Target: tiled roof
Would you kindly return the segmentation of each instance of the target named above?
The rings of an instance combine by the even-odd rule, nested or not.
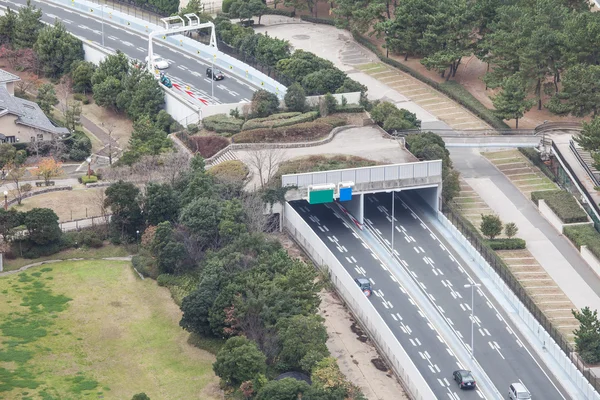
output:
[[[0,70],[0,83],[10,82],[19,81],[20,79],[20,77],[11,73],[8,72],[1,69]]]
[[[57,134],[67,134],[70,132],[67,128],[55,126],[47,117],[38,105],[34,102],[11,96],[6,88],[0,86],[0,115],[3,115],[6,111],[9,113],[18,116],[16,123],[22,124],[28,126],[39,129],[46,132]]]

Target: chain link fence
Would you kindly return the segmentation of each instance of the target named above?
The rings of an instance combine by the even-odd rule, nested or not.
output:
[[[93,3],[106,6],[105,12],[108,13],[109,8],[135,17],[149,22],[156,25],[163,26],[161,19],[168,16],[153,6],[148,4],[138,4],[133,0],[124,0],[120,1],[110,0],[88,0]]]
[[[444,205],[443,212],[446,217],[461,233],[481,255],[501,278],[538,322],[548,333],[568,358],[574,363],[577,368],[586,378],[597,392],[600,388],[600,382],[596,376],[589,367],[588,368],[575,352],[575,350],[562,334],[557,330],[520,283],[497,253],[488,246],[477,232],[474,226],[450,206]]]

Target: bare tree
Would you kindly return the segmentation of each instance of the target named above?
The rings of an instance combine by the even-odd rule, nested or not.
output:
[[[247,226],[250,232],[264,232],[269,230],[271,220],[269,214],[265,212],[267,206],[260,192],[253,191],[255,192],[245,192],[242,198],[242,202],[245,213]]]
[[[50,154],[54,156],[56,159],[60,160],[67,150],[67,148],[64,142],[61,137],[57,134],[53,134],[49,144],[50,144]]]
[[[108,147],[108,151],[109,165],[112,165],[113,159],[112,161],[113,153],[113,146],[118,149],[117,144],[118,144],[118,140],[114,138],[113,134],[114,134],[115,126],[116,125],[102,122],[101,124],[102,126],[106,131],[108,135],[109,139],[107,147]]]
[[[257,147],[247,150],[248,155],[248,164],[257,171],[261,186],[264,190],[265,185],[274,174],[276,171],[279,165],[285,158],[285,153],[282,149],[261,147]]]
[[[144,156],[137,162],[131,166],[103,169],[103,176],[105,180],[112,181],[116,181],[121,180],[131,182],[145,186],[149,182],[173,184],[177,179],[189,169],[189,159],[185,154],[177,153],[170,153],[159,157],[153,156]]]
[[[110,216],[110,212],[109,208],[105,204],[106,196],[104,188],[100,188],[95,194],[93,201],[100,211],[100,217],[102,218],[105,225],[108,225]]]
[[[72,93],[72,80],[69,75],[64,75],[61,79],[59,83],[55,88],[56,94],[57,99],[59,103],[58,103],[57,107],[61,113],[64,119],[67,120],[67,117],[69,109],[69,99]]]
[[[29,190],[31,189],[31,185],[27,184],[22,184],[22,181],[26,174],[26,168],[22,166],[18,166],[14,164],[10,164],[7,168],[9,171],[7,175],[7,179],[14,183],[15,188],[13,192],[14,199],[17,200],[18,205],[21,205],[24,193],[27,189],[26,185],[29,185]]]
[[[188,153],[181,151],[177,152],[172,152],[165,155],[163,161],[163,166],[164,176],[167,182],[173,185],[189,168],[190,162],[190,158]]]

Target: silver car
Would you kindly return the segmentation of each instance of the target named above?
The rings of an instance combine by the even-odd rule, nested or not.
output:
[[[514,400],[528,400],[532,399],[530,392],[527,389],[524,384],[518,382],[516,383],[512,383],[509,387],[509,396],[508,394],[509,399]]]

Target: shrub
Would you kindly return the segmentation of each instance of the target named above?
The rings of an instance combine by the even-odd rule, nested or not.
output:
[[[202,120],[202,124],[207,130],[214,131],[218,133],[222,133],[226,132],[231,133],[236,133],[240,132],[241,128],[244,123],[244,121],[240,119],[232,118],[224,114],[219,114],[207,117]]]
[[[227,139],[220,136],[191,136],[189,138],[190,150],[198,153],[205,158],[209,158],[213,156],[218,152],[229,145],[229,141]]]
[[[588,222],[588,215],[580,206],[576,199],[569,192],[562,190],[553,190],[551,191],[546,191],[532,192],[531,195],[533,201],[538,205],[540,199],[544,199],[549,208],[559,217],[562,222],[566,224],[571,223]]]
[[[222,9],[223,13],[227,14],[228,13],[232,3],[235,1],[233,0],[223,0],[222,5]]]
[[[284,98],[285,106],[290,110],[303,112],[306,108],[306,94],[304,90],[301,85],[297,83],[293,83],[288,89]]]
[[[526,248],[526,244],[525,240],[518,238],[507,238],[505,239],[501,239],[487,240],[486,242],[492,250],[518,250]]]
[[[86,175],[85,175],[81,177],[81,183],[84,184],[90,183],[94,183],[98,182],[98,180],[97,176],[93,175],[90,175],[89,177]]]
[[[336,116],[328,116],[326,117],[322,117],[315,120],[316,123],[325,123],[331,125],[332,127],[333,128],[341,126],[347,125],[348,123],[347,119],[342,117]]]
[[[337,99],[330,93],[327,93],[326,95],[320,98],[319,107],[320,115],[324,117],[335,112],[338,105]]]
[[[311,156],[298,158],[281,163],[278,171],[276,175],[279,175],[322,171],[351,168],[358,168],[377,165],[379,164],[375,161],[356,156],[340,155],[329,156],[321,155],[313,155]]]
[[[214,166],[207,170],[208,173],[214,176],[218,179],[222,181],[233,182],[240,182],[244,180],[248,176],[249,172],[248,167],[242,162],[238,160],[229,160]]]
[[[291,142],[299,142],[316,140],[325,136],[331,131],[332,126],[328,124],[313,122],[308,122],[286,127],[281,127],[273,129],[257,129],[245,131],[235,135],[233,139],[235,143],[268,143]]]
[[[251,111],[254,116],[259,117],[267,117],[277,111],[279,107],[279,101],[278,96],[274,94],[263,89],[258,89],[253,95],[251,103]]]
[[[193,133],[197,133],[199,129],[197,124],[190,124],[186,126],[188,131],[189,132],[193,134]]]
[[[583,225],[565,226],[563,231],[564,235],[568,238],[578,247],[585,245],[599,260],[600,258],[600,233],[591,225]]]
[[[348,104],[344,105],[340,105],[336,107],[335,112],[338,113],[342,112],[345,113],[361,113],[365,111],[365,109],[362,105],[352,104]]]
[[[73,96],[74,100],[81,101],[83,102],[87,97],[84,94],[80,93],[75,93]]]
[[[288,113],[289,114],[297,114],[289,118],[282,118],[268,119],[271,117],[264,118],[260,118],[252,119],[246,122],[242,127],[242,131],[254,129],[267,128],[275,128],[287,126],[291,126],[296,124],[314,121],[318,116],[317,112],[312,111],[304,114]]]
[[[140,254],[132,257],[132,264],[135,269],[141,274],[146,277],[154,279],[158,278],[158,269],[154,260],[151,256],[143,252]]]

